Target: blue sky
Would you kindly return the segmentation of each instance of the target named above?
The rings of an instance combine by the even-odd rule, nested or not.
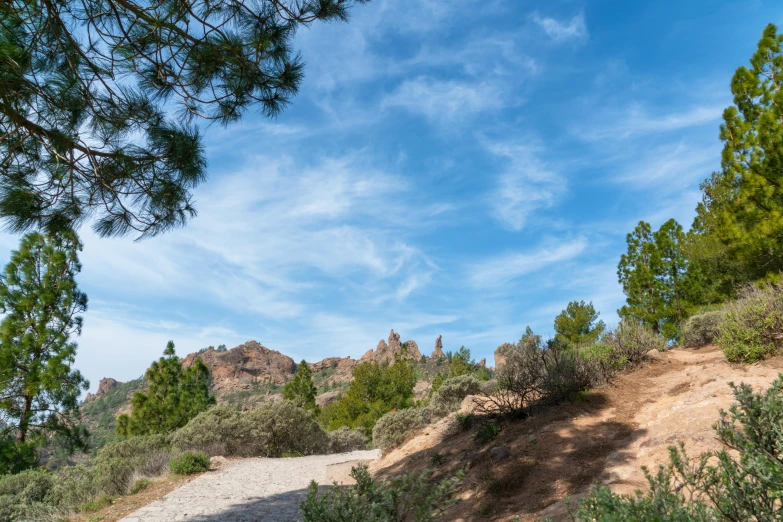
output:
[[[616,280],[616,264],[625,246],[625,236],[641,218],[657,226],[672,216],[688,227],[700,196],[699,183],[719,166],[718,128],[722,111],[730,102],[729,81],[736,67],[747,62],[766,23],[782,21],[783,9],[778,3],[755,1],[658,1],[376,0],[353,11],[352,23],[320,25],[299,33],[296,43],[308,65],[301,92],[288,109],[274,122],[251,114],[232,128],[204,128],[211,179],[195,192],[199,215],[188,227],[151,240],[99,239],[84,229],[83,271],[78,281],[90,298],[77,364],[95,388],[104,375],[124,380],[139,376],[172,338],[181,356],[209,344],[234,346],[251,338],[298,359],[316,360],[329,356],[360,356],[394,329],[429,353],[438,334],[450,350],[466,345],[477,358],[489,358],[497,345],[517,339],[528,324],[544,335],[551,334],[553,317],[571,300],[592,300],[607,323],[613,324],[624,297]],[[6,253],[16,245],[17,237],[2,236]]]

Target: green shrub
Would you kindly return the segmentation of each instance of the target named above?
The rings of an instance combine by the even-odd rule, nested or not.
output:
[[[689,318],[682,327],[682,345],[690,347],[703,347],[714,343],[720,335],[720,324],[724,315],[724,311],[710,311],[695,315]]]
[[[38,457],[38,450],[37,445],[33,442],[20,443],[11,438],[0,439],[0,475],[18,473],[24,470],[33,468],[37,465]]]
[[[144,437],[133,437],[120,442],[108,444],[98,452],[94,461],[94,465],[99,471],[101,483],[100,488],[103,492],[112,495],[122,495],[126,493],[132,484],[134,478],[140,476],[157,476],[166,471],[172,451],[164,435],[154,435]]]
[[[721,419],[715,426],[717,437],[724,447],[721,451],[704,453],[698,460],[689,459],[682,447],[670,447],[670,462],[666,468],[662,467],[656,476],[648,476],[650,491],[645,494],[640,492],[633,496],[615,495],[605,488],[597,488],[592,495],[582,501],[574,515],[577,520],[590,521],[644,521],[648,520],[711,521],[780,520],[781,507],[780,494],[783,486],[783,373],[766,391],[755,393],[749,385],[732,386],[736,401],[727,412],[721,412]]]
[[[187,475],[207,471],[209,468],[210,461],[208,456],[202,453],[186,452],[171,458],[169,464],[169,470],[173,473],[181,475]]]
[[[455,418],[458,424],[463,431],[467,431],[473,426],[475,419],[475,414],[471,413],[466,414],[456,414]]]
[[[329,444],[328,436],[311,413],[299,407],[287,400],[281,400],[244,414],[251,427],[251,436],[262,448],[262,455],[269,457],[281,457],[285,453],[294,453],[302,455],[322,454],[326,452]]]
[[[400,445],[418,428],[428,423],[425,415],[425,411],[421,408],[410,408],[392,412],[390,412],[380,418],[373,429],[373,441],[375,446],[385,452],[387,452]]]
[[[480,427],[476,434],[476,439],[482,443],[486,443],[494,439],[501,431],[501,427],[494,423],[489,423]]]
[[[225,406],[218,406],[201,413],[192,419],[183,427],[172,434],[171,439],[172,446],[178,451],[195,451],[202,452],[210,456],[257,456],[263,454],[263,448],[257,439],[253,438],[251,423],[246,419],[247,414],[243,414],[236,410]]]
[[[300,506],[304,522],[396,522],[401,521],[430,522],[442,518],[444,510],[455,502],[455,497],[462,479],[461,474],[453,478],[448,478],[436,483],[430,480],[431,473],[427,470],[382,481],[372,479],[365,465],[352,469],[352,477],[356,480],[356,484],[348,489],[335,484],[329,491],[321,495],[317,483],[311,482],[307,497]]]
[[[477,378],[472,375],[462,375],[457,377],[445,380],[433,394],[428,405],[428,410],[436,417],[443,417],[454,411],[458,410],[465,397],[478,394],[481,390],[481,383]]]
[[[615,329],[605,334],[602,338],[602,343],[609,345],[613,348],[617,357],[624,357],[630,367],[635,366],[644,360],[648,352],[652,350],[663,351],[667,349],[667,343],[664,338],[656,334],[650,329],[640,324],[630,320],[622,320]]]
[[[141,491],[146,490],[151,484],[150,479],[139,479],[134,482],[129,492],[131,495],[135,495]]]
[[[328,439],[328,453],[342,453],[367,449],[368,443],[367,438],[362,428],[357,428],[351,429],[347,427],[342,427],[337,430],[327,433]]]
[[[728,361],[751,363],[778,351],[783,333],[783,284],[769,284],[763,287],[752,287],[745,289],[739,300],[725,304],[725,314],[720,323],[719,330],[718,345],[724,352]]]

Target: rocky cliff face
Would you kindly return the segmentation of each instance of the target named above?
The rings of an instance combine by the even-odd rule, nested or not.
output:
[[[210,370],[213,387],[217,394],[249,389],[255,384],[271,384],[282,385],[286,383],[294,373],[296,364],[293,359],[276,351],[268,349],[255,341],[250,341],[224,352],[220,352],[211,349],[199,354],[190,354],[183,361],[184,368],[192,365],[196,358],[200,358]]]
[[[506,356],[507,352],[515,347],[509,343],[505,343],[497,347],[494,353],[494,358],[495,368],[497,369],[504,365],[506,360]]]
[[[104,397],[108,392],[116,387],[121,383],[116,380],[112,378],[104,378],[99,381],[99,385],[98,389],[95,394],[88,393],[84,400],[85,402],[93,400],[99,398]]]
[[[441,358],[445,357],[443,350],[442,337],[443,336],[439,335],[435,342],[435,346],[433,351],[430,357],[433,359]]]

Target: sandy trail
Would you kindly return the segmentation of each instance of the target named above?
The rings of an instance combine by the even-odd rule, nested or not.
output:
[[[161,500],[154,502],[123,518],[120,522],[166,522],[175,521],[208,522],[285,522],[300,520],[299,505],[306,495],[309,482],[313,480],[320,484],[328,484],[332,478],[328,471],[328,467],[343,464],[338,469],[351,467],[346,463],[376,459],[380,453],[376,450],[339,454],[275,459],[259,458],[242,460],[217,471],[208,472],[167,495]]]

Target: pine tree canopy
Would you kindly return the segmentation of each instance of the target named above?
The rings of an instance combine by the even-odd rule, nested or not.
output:
[[[174,343],[169,341],[162,357],[153,363],[144,375],[149,387],[145,392],[136,392],[131,400],[131,415],[121,415],[117,421],[117,433],[125,437],[142,435],[165,434],[180,428],[197,415],[215,404],[215,398],[209,392],[210,372],[206,365],[198,358],[186,370],[175,352]]]
[[[319,409],[316,403],[316,393],[317,391],[312,379],[312,371],[304,359],[296,366],[296,372],[292,380],[285,385],[283,389],[283,395],[285,399],[290,400],[300,407],[317,414]]]
[[[93,217],[95,231],[105,237],[135,232],[140,237],[154,235],[183,224],[196,213],[190,192],[206,178],[206,160],[199,132],[193,121],[205,120],[227,125],[240,119],[248,109],[255,108],[265,117],[275,117],[298,91],[303,74],[303,61],[291,46],[297,29],[317,21],[346,20],[350,7],[370,0],[12,0],[0,2],[0,216],[14,232],[37,228],[53,231],[70,229]]]
[[[77,256],[82,246],[76,234],[71,231],[54,236],[46,236],[36,232],[25,235],[0,278],[0,305],[4,317],[0,325],[0,441],[14,435],[18,443],[25,443],[32,431],[45,437],[57,433],[79,446],[83,435],[77,427],[78,418],[74,418],[79,394],[89,385],[80,373],[72,368],[78,346],[70,338],[81,333],[82,319],[78,314],[87,309],[87,296],[78,289],[75,278],[81,267]]]
[[[756,52],[751,58],[749,67],[738,67],[731,83],[735,104],[724,111],[720,137],[724,143],[721,170],[703,183],[704,199],[697,209],[698,216],[693,227],[702,234],[707,244],[696,251],[715,265],[731,269],[731,274],[739,274],[740,283],[777,276],[783,269],[783,125],[783,50],[783,35],[779,35],[775,26],[770,24],[764,30]],[[713,235],[728,249],[723,253],[727,260],[716,258],[714,246],[709,245]]]
[[[598,319],[599,314],[595,309],[592,302],[586,303],[583,301],[573,301],[568,303],[567,307],[555,318],[554,327],[557,339],[574,346],[589,344],[596,342],[605,329],[605,324]]]

